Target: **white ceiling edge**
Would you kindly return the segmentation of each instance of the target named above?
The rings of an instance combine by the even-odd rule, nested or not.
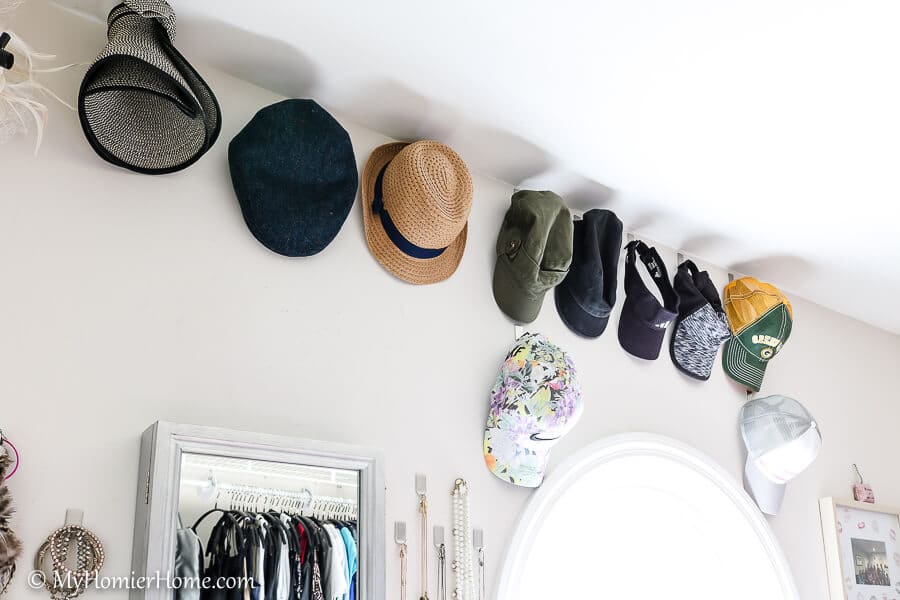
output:
[[[900,184],[891,177],[900,159],[900,81],[886,75],[895,70],[900,43],[891,25],[900,19],[900,6],[885,0],[874,0],[864,8],[835,0],[801,0],[788,6],[774,0],[723,4],[710,0],[689,0],[674,6],[661,0],[626,6],[606,1],[588,4],[565,0],[549,9],[537,0],[487,5],[469,0],[449,6],[398,0],[373,5],[315,4],[275,0],[252,6],[232,0],[171,1],[179,16],[178,45],[191,59],[286,96],[311,97],[356,122],[397,139],[436,138],[456,148],[476,171],[516,186],[554,189],[579,212],[598,205],[615,210],[632,231],[727,270],[772,282],[787,292],[887,331],[900,335],[900,314],[878,298],[900,296]],[[99,22],[114,3],[107,0],[56,0],[59,4]]]

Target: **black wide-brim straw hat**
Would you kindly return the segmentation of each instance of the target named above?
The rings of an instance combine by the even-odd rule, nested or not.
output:
[[[126,0],[111,10],[108,19],[108,43],[85,75],[79,92],[78,107],[81,124],[89,143],[100,156],[111,163],[140,173],[162,174],[181,170],[197,161],[215,142],[220,132],[221,115],[218,103],[211,89],[193,67],[173,45],[176,21],[174,11],[165,0]]]

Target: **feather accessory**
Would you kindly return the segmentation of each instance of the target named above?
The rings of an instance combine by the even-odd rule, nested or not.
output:
[[[0,572],[11,569],[22,552],[22,542],[11,528],[11,522],[14,512],[14,508],[10,491],[6,484],[0,484]],[[11,458],[5,452],[0,458],[0,482],[11,464]]]
[[[7,50],[15,56],[15,64],[10,71],[0,68],[0,144],[5,143],[18,134],[28,133],[33,127],[36,133],[35,156],[39,150],[48,118],[48,107],[42,100],[48,97],[54,99],[74,111],[75,109],[37,80],[36,76],[41,73],[51,73],[69,68],[74,65],[43,69],[36,68],[36,61],[45,61],[55,59],[54,55],[35,52],[18,36],[9,30],[11,40]]]

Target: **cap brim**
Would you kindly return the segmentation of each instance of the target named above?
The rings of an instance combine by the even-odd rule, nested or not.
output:
[[[691,340],[688,333],[682,326],[685,319],[675,321],[673,333],[670,339],[669,347],[670,355],[673,363],[680,372],[694,379],[706,381],[710,378],[718,351],[720,346],[707,344],[698,344],[696,339]]]
[[[496,262],[493,277],[493,293],[497,304],[501,310],[515,322],[525,324],[533,322],[539,314],[543,304],[545,292],[541,292],[537,295],[530,294],[521,289],[520,284],[510,271],[508,265],[499,257]]]
[[[729,377],[753,391],[758,393],[762,385],[767,363],[746,350],[734,336],[725,342],[722,361],[724,370]]]
[[[486,466],[497,478],[517,486],[531,488],[539,487],[543,481],[550,455],[550,448],[539,446],[535,448],[522,446],[509,439],[507,433],[503,430],[495,428],[489,428],[485,430],[483,447]]]
[[[439,256],[429,259],[420,259],[409,256],[396,247],[385,231],[380,219],[373,213],[372,206],[376,181],[380,172],[408,143],[399,142],[384,145],[375,149],[364,167],[362,179],[362,197],[364,229],[368,246],[375,259],[387,270],[404,281],[415,284],[429,284],[446,280],[455,272],[462,258],[465,248],[467,236],[467,223],[451,245],[446,248]]]
[[[746,488],[762,512],[768,515],[777,515],[780,510],[783,500],[785,492],[785,485],[774,482],[757,469],[753,463],[752,459],[748,457],[746,462],[744,475]]]
[[[652,328],[635,317],[625,308],[620,317],[618,331],[618,335],[621,346],[628,352],[633,355],[646,360],[654,360],[658,358],[665,335],[667,329]]]
[[[575,333],[584,337],[593,338],[599,337],[605,330],[608,324],[609,316],[603,317],[597,317],[585,311],[577,302],[568,286],[561,284],[555,288],[554,294],[557,310],[561,319],[566,326]]]

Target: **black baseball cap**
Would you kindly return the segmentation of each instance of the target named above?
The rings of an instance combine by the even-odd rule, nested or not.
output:
[[[621,346],[629,353],[642,359],[653,360],[658,358],[663,340],[668,327],[677,316],[678,304],[677,297],[673,289],[665,266],[655,248],[648,247],[643,241],[635,240],[626,245],[626,264],[625,283],[626,297],[619,323],[618,335]],[[636,253],[640,258],[662,295],[663,304],[647,289],[636,268],[635,261]]]
[[[577,334],[591,338],[599,337],[606,329],[611,311],[616,302],[617,273],[623,230],[622,223],[612,211],[601,209],[592,209],[583,214],[582,219],[574,222],[573,257],[569,272],[564,281],[555,288],[555,298],[558,314],[568,328]]]

